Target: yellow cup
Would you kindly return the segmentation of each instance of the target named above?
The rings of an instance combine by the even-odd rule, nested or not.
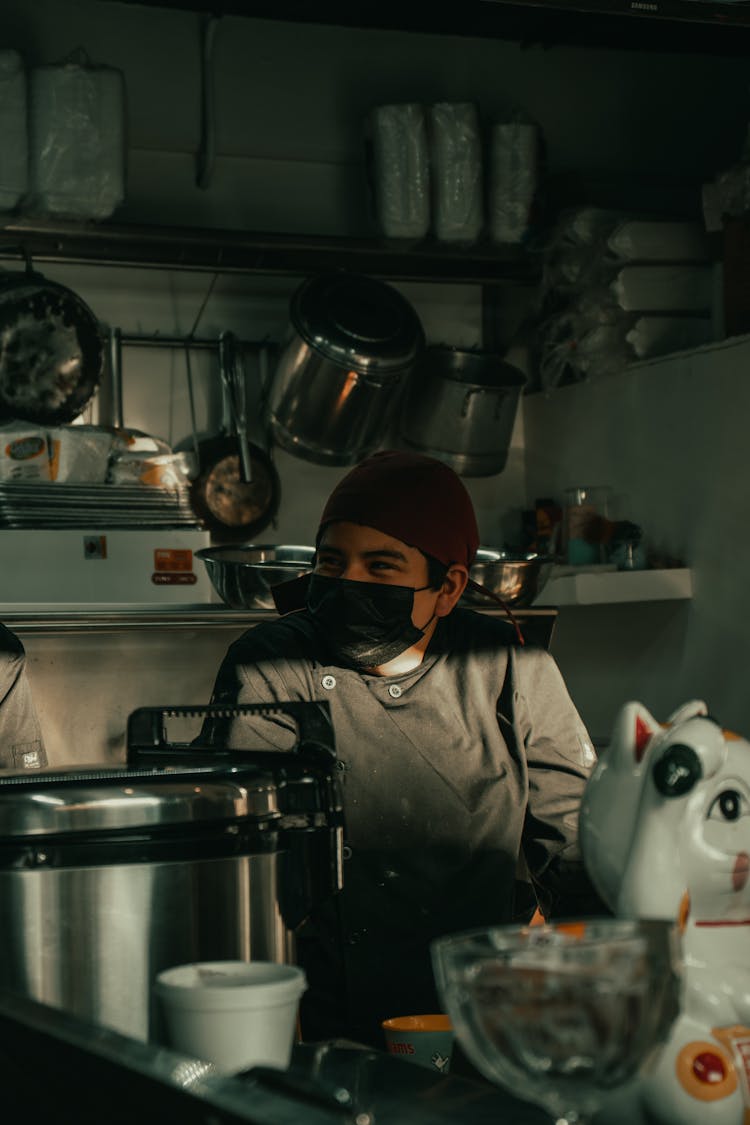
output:
[[[449,1070],[454,1038],[454,1033],[449,1016],[442,1014],[429,1014],[397,1017],[384,1020],[381,1025],[383,1029],[388,1052],[396,1056],[437,1071],[442,1074],[447,1074]]]

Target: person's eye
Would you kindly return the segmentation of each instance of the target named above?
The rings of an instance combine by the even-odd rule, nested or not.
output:
[[[319,572],[323,571],[330,572],[340,571],[342,567],[342,562],[338,557],[334,556],[319,555],[317,559],[316,568]]]
[[[370,570],[374,572],[385,573],[395,572],[397,569],[393,562],[386,560],[373,560],[370,564]]]

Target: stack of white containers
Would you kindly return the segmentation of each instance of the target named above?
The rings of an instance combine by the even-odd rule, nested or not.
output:
[[[522,120],[492,124],[490,135],[490,173],[488,191],[489,228],[492,241],[501,244],[515,244],[524,241],[530,225],[532,209],[538,185],[539,172],[540,130],[535,124]]]
[[[375,106],[368,120],[367,135],[371,157],[370,172],[377,222],[383,234],[390,238],[423,239],[431,231],[438,242],[472,244],[480,238],[486,229],[491,240],[498,243],[520,243],[526,236],[538,180],[539,131],[536,125],[517,122],[491,124],[489,132],[489,162],[484,159],[482,130],[476,105],[470,102],[439,102],[425,107],[416,102]]]
[[[431,215],[429,149],[425,114],[422,106],[413,102],[378,106],[370,114],[368,137],[371,153],[371,177],[378,223],[383,233],[390,238],[422,239],[428,233]]]
[[[112,67],[92,66],[81,52],[61,64],[25,68],[20,53],[9,49],[0,51],[0,120],[4,140],[0,154],[0,211],[20,209],[28,214],[73,219],[107,219],[125,198],[125,88],[123,74]]]
[[[545,390],[567,382],[618,371],[632,362],[706,344],[717,336],[717,272],[711,262],[708,238],[700,222],[648,220],[598,208],[583,208],[564,214],[546,251],[538,338],[540,382]]]
[[[429,106],[429,127],[432,185],[433,223],[435,237],[442,242],[475,242],[482,231],[484,214],[482,147],[477,109],[473,103],[444,103]]]

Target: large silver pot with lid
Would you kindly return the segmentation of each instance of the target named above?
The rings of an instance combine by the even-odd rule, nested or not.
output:
[[[318,901],[340,889],[341,806],[335,779],[335,758],[316,732],[292,753],[257,751],[207,752],[163,743],[164,712],[147,709],[131,715],[138,736],[128,754],[139,765],[0,777],[0,986],[139,1039],[160,1038],[160,1013],[151,996],[155,976],[163,967],[202,960],[257,959],[284,962],[294,959],[294,931]]]
[[[345,272],[308,278],[294,293],[290,306],[291,326],[269,389],[266,421],[276,442],[284,449],[316,464],[351,465],[375,449],[385,438],[402,380],[425,345],[422,326],[412,305],[391,286],[371,278]]]

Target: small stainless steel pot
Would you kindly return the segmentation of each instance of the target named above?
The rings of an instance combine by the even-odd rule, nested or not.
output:
[[[522,372],[505,361],[498,355],[443,346],[433,346],[426,349],[410,375],[403,397],[399,425],[400,441],[408,447],[443,460],[463,476],[485,476],[497,474],[505,467],[520,395],[526,381]]]

